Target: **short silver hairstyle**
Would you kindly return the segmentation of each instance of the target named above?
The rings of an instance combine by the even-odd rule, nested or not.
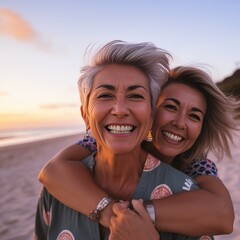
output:
[[[237,111],[236,111],[239,106],[239,101],[230,96],[226,96],[217,86],[213,81],[209,74],[199,68],[190,66],[179,66],[170,71],[168,80],[162,88],[163,89],[167,86],[176,83],[181,83],[189,86],[201,92],[206,99],[207,109],[203,122],[202,130],[198,138],[192,147],[187,151],[177,157],[174,161],[174,163],[178,164],[176,161],[180,159],[183,163],[188,164],[193,160],[205,158],[210,151],[220,160],[224,155],[231,157],[230,146],[230,142],[233,142],[232,136],[233,130],[239,130],[239,124],[236,119]]]
[[[89,102],[89,97],[92,87],[94,79],[97,73],[103,69],[107,65],[112,64],[116,64],[131,65],[138,68],[144,72],[148,78],[150,90],[151,98],[152,113],[155,114],[156,110],[156,104],[162,85],[167,79],[169,71],[169,60],[171,56],[168,52],[162,49],[157,47],[153,44],[148,42],[138,43],[130,43],[123,41],[119,40],[115,40],[108,43],[96,51],[92,58],[90,64],[82,67],[81,71],[81,75],[78,83],[80,98],[82,105],[83,112],[87,113],[87,110]]]

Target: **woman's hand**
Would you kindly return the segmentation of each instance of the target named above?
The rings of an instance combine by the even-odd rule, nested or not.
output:
[[[115,215],[111,217],[110,222],[110,233],[109,240],[137,240],[135,239],[142,240],[160,240],[159,234],[152,223],[150,218],[146,210],[143,205],[143,200],[132,200],[132,203],[134,210],[130,210],[128,202],[118,202],[113,205],[113,211]]]

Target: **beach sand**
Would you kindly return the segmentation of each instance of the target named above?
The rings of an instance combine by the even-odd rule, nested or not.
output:
[[[59,151],[69,145],[78,141],[81,137],[81,135],[74,135],[72,136],[60,137],[52,139],[44,140],[12,146],[0,148],[0,240],[28,240],[33,239],[33,234],[36,206],[39,195],[42,185],[38,182],[37,177],[40,170],[48,160],[52,157]]]
[[[37,179],[38,173],[45,163],[60,150],[80,139],[80,135],[73,135],[29,143],[0,148],[0,240],[28,240],[33,238],[33,232],[36,206],[39,194],[42,186]],[[234,148],[233,151],[233,161],[223,161],[218,163],[219,175],[229,190],[233,200],[236,217],[233,233],[229,235],[216,237],[219,240],[240,240],[240,179],[239,175],[240,171],[240,165],[239,161],[240,149]],[[240,142],[239,141],[237,146],[240,146]]]
[[[233,232],[229,235],[225,235],[219,236],[216,237],[217,240],[240,240],[240,156],[240,137],[239,135],[234,137],[234,146],[231,146],[232,159],[231,160],[227,159],[225,159],[221,161],[216,161],[213,156],[212,159],[216,162],[218,169],[219,176],[229,191],[233,202],[235,215],[234,228]]]

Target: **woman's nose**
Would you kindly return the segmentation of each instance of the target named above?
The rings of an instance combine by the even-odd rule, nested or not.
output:
[[[182,114],[178,114],[180,115],[177,115],[175,119],[173,120],[173,124],[180,129],[185,129],[186,127],[186,123],[185,118]]]
[[[119,100],[116,100],[113,106],[112,110],[112,114],[113,114],[119,117],[125,116],[129,114],[129,109],[126,102],[122,99],[117,99]]]

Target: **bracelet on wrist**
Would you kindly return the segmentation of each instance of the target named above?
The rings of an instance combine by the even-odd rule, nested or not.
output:
[[[88,216],[90,220],[97,222],[99,222],[101,216],[101,212],[114,200],[111,197],[107,196],[105,197],[103,197],[98,204],[96,208],[97,209],[92,210],[89,214],[89,216]]]

